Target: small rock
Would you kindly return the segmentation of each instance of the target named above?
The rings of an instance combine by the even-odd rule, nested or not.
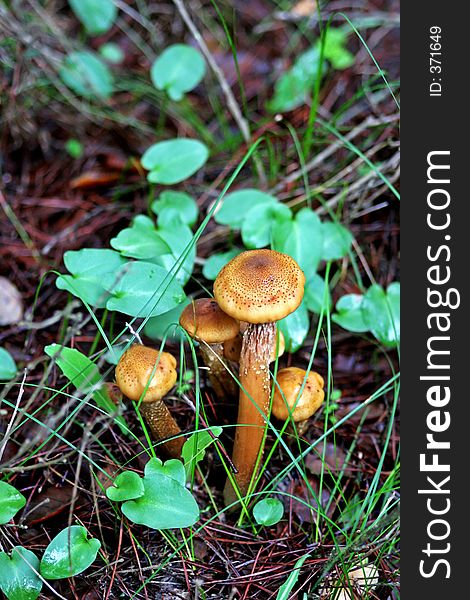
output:
[[[23,318],[23,305],[20,292],[18,291],[17,287],[4,277],[0,277],[0,326],[3,326],[17,323]]]

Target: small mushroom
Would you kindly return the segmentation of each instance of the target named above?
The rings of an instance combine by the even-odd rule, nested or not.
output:
[[[184,309],[180,317],[180,325],[186,330],[188,334],[200,343],[200,349],[204,363],[208,370],[209,379],[215,392],[220,399],[224,399],[228,396],[235,397],[237,392],[237,385],[224,364],[223,343],[237,336],[239,331],[239,322],[222,311],[216,301],[211,298],[201,298],[195,300]]]
[[[309,418],[318,410],[324,399],[324,380],[318,373],[311,371],[307,374],[305,370],[295,367],[288,367],[278,371],[276,381],[273,398],[272,411],[273,416],[280,420],[285,421],[290,418],[295,422],[298,433],[301,435],[305,432]]]
[[[117,384],[123,394],[133,401],[138,401],[142,398],[140,410],[156,440],[160,441],[175,436],[179,436],[164,442],[162,445],[167,454],[176,458],[180,456],[182,447],[185,441],[180,429],[162,399],[171,389],[175,385],[177,377],[175,358],[169,352],[164,352],[135,343],[121,357],[116,367],[115,374]]]
[[[237,471],[234,477],[241,497],[247,495],[264,438],[270,399],[269,365],[276,342],[276,322],[296,310],[303,298],[305,279],[304,274],[294,259],[287,255],[272,250],[260,249],[241,253],[222,268],[214,283],[214,296],[222,310],[237,320],[249,323],[244,331],[240,359],[240,395],[238,417],[233,453],[233,461]],[[226,505],[237,501],[237,495],[229,479],[225,487],[224,494]]]

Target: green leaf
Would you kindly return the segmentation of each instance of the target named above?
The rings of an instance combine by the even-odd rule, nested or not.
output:
[[[0,481],[0,524],[6,524],[13,518],[20,509],[24,507],[26,503],[26,499],[16,488],[5,482]]]
[[[110,245],[124,256],[130,257],[143,260],[147,259],[151,259],[168,252],[168,247],[161,238],[152,220],[143,214],[135,217],[130,227],[124,229],[119,232],[117,236],[111,239]]]
[[[13,358],[9,352],[5,348],[0,347],[0,381],[8,381],[12,379],[16,376],[17,372],[17,366]]]
[[[151,79],[156,88],[160,90],[165,90],[171,99],[177,101],[181,100],[186,92],[190,91],[197,86],[204,76],[206,67],[204,58],[199,51],[189,45],[181,44],[175,44],[165,49],[152,65],[151,70]]]
[[[74,525],[64,529],[50,542],[45,551],[40,564],[40,573],[44,578],[53,580],[71,577],[79,574],[86,570],[95,560],[98,552],[101,546],[101,542],[95,538],[88,538],[85,527]]]
[[[321,258],[323,247],[323,231],[322,224],[318,216],[310,208],[303,208],[296,215],[294,219],[276,222],[273,227],[272,234],[273,238],[272,249],[288,254],[295,259],[304,272],[307,279],[313,276],[316,272]]]
[[[294,567],[292,571],[283,585],[279,589],[275,600],[289,600],[291,597],[291,592],[296,584],[297,583],[301,568],[306,559],[311,555],[308,553],[297,560]]]
[[[104,44],[99,47],[99,52],[103,59],[112,64],[119,64],[124,61],[125,55],[123,51],[120,46],[112,42],[109,42]]]
[[[285,338],[285,348],[287,352],[293,353],[299,350],[305,340],[310,328],[310,325],[307,308],[303,301],[296,310],[285,318],[279,321],[279,326]]]
[[[122,501],[135,499],[144,495],[144,487],[142,479],[138,474],[132,471],[124,471],[117,476],[112,487],[107,488],[106,495],[111,501]]]
[[[245,219],[248,212],[256,206],[258,206],[269,203],[278,203],[277,199],[273,196],[264,192],[251,188],[233,192],[226,195],[221,206],[216,212],[214,216],[215,221],[220,224],[227,225],[234,229],[240,229]]]
[[[322,224],[323,234],[323,241],[322,258],[327,261],[330,260],[337,260],[348,254],[353,240],[353,237],[349,230],[340,224],[333,222],[325,222]]]
[[[323,278],[317,274],[315,274],[307,280],[305,285],[304,302],[307,308],[314,313],[320,314],[324,303],[326,303],[325,310],[329,311],[331,307],[331,296],[328,286],[326,290],[326,299],[325,296],[325,282]]]
[[[105,100],[109,99],[113,92],[114,84],[112,75],[105,63],[93,53],[89,51],[78,51],[70,54],[65,58],[59,71],[59,75],[65,84],[77,94],[90,99],[98,99]]]
[[[185,193],[172,190],[165,190],[159,195],[158,199],[153,202],[150,209],[158,216],[158,224],[163,227],[174,219],[174,217],[178,217],[182,222],[190,227],[194,226],[197,220],[199,209],[194,199],[189,195]]]
[[[206,448],[216,440],[214,439],[221,435],[222,431],[222,427],[218,426],[214,426],[206,430],[199,432],[193,433],[184,444],[181,453],[183,460],[187,478],[189,476],[194,466],[204,458]]]
[[[271,526],[277,523],[282,519],[284,512],[284,507],[281,501],[275,498],[266,498],[257,502],[253,509],[253,516],[258,524],[267,526]]]
[[[358,333],[369,331],[369,326],[365,323],[362,312],[362,305],[364,296],[359,294],[350,294],[341,297],[336,304],[336,313],[332,315],[332,320],[346,330]]]
[[[91,35],[97,35],[102,34],[109,30],[115,21],[117,16],[117,7],[112,0],[68,0],[72,10],[83,25],[87,33]]]
[[[285,205],[277,203],[264,203],[249,210],[242,225],[241,232],[243,243],[249,249],[261,248],[267,246],[271,243],[272,233],[272,228],[276,223],[291,219],[292,215],[290,208]]]
[[[218,274],[223,267],[233,258],[239,254],[244,250],[236,247],[228,251],[223,253],[217,253],[210,256],[206,261],[203,267],[202,272],[205,278],[209,280],[215,280]]]
[[[159,264],[169,272],[174,273],[175,279],[184,286],[189,280],[193,271],[196,254],[196,245],[193,241],[193,234],[190,228],[178,219],[158,229],[159,235],[166,247],[166,252],[155,258],[155,262]],[[182,264],[180,266],[180,259],[187,251],[187,255]],[[179,267],[178,271],[174,270],[176,263],[178,263]]]
[[[0,552],[0,589],[5,595],[8,600],[35,600],[39,595],[41,591],[43,583],[35,571],[39,572],[39,566],[40,562],[34,553],[21,546],[15,546],[11,552],[11,556],[4,552]]]
[[[44,348],[45,353],[52,358],[54,358],[57,365],[64,375],[77,390],[83,394],[86,394],[90,392],[98,407],[114,417],[116,422],[123,433],[128,433],[125,419],[120,415],[116,415],[118,408],[109,397],[106,388],[103,384],[103,380],[96,365],[86,356],[77,350],[65,347],[58,344],[51,344]]]
[[[355,61],[355,56],[344,47],[347,41],[348,35],[343,29],[334,29],[330,27],[326,33],[324,48],[324,56],[331,64],[336,69],[341,70],[350,67]],[[316,43],[320,49],[320,41]]]
[[[178,481],[154,469],[154,463],[144,478],[144,494],[141,498],[125,502],[122,506],[122,512],[130,521],[158,530],[188,527],[194,524],[199,518],[199,509],[195,500],[189,491]]]
[[[184,466],[180,459],[172,459],[168,460],[163,463],[159,458],[151,458],[146,465],[144,471],[146,477],[151,477],[155,474],[161,474],[174,480],[184,487],[186,480],[186,478]]]
[[[382,343],[388,346],[393,347],[397,346],[400,340],[400,284],[397,282],[390,284],[386,294],[382,287],[376,284],[370,287],[364,296],[361,308],[363,318],[365,323],[377,339]]]
[[[116,310],[134,317],[144,317],[162,314],[174,308],[186,298],[180,283],[169,275],[167,271],[161,267],[150,262],[128,262],[124,273],[116,283],[114,276],[103,278],[103,284],[111,294],[106,306],[110,310]]]
[[[163,340],[166,335],[168,340],[178,341],[181,336],[181,332],[178,326],[181,313],[190,302],[189,298],[186,298],[183,302],[173,309],[165,313],[149,319],[145,325],[144,330],[144,334],[152,339]]]
[[[198,140],[183,138],[178,138],[157,143],[148,148],[142,157],[141,163],[144,168],[149,171],[147,178],[151,182],[169,185],[181,182],[192,175],[204,165],[207,160],[209,153],[207,146]]]
[[[86,248],[78,251],[67,251],[64,255],[64,264],[71,275],[59,275],[56,281],[56,286],[60,289],[67,291],[96,308],[104,308],[109,295],[102,284],[102,278],[110,273],[118,279],[120,270],[126,262],[119,253],[108,249],[96,249]]]
[[[68,154],[73,158],[77,159],[83,156],[84,149],[82,144],[78,139],[70,138],[65,142],[64,147]]]

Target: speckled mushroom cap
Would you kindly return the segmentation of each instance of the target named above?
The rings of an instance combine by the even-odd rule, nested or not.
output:
[[[141,345],[137,343],[128,349],[121,357],[115,371],[116,382],[124,395],[135,401],[139,400],[147,385],[148,380],[152,376],[151,380],[143,401],[147,403],[162,399],[175,384],[177,378],[176,365],[176,360],[171,354]]]
[[[210,298],[202,298],[196,300],[185,308],[182,313],[179,320],[180,324],[188,333],[193,338],[202,340],[209,344],[222,343],[228,340],[235,338],[239,332],[239,322],[227,314],[222,310],[214,299]]]
[[[278,420],[285,420],[289,418],[289,407],[291,412],[296,401],[304,380],[306,374],[305,370],[295,367],[290,367],[279,370],[277,374],[277,385],[275,387],[272,409],[272,413]],[[296,405],[292,415],[294,421],[302,421],[307,419],[315,413],[323,402],[324,396],[324,380],[318,373],[311,371],[308,375],[302,394]],[[280,392],[278,386],[282,389],[283,397]]]
[[[266,249],[244,251],[224,266],[218,275],[214,283],[214,296],[222,310],[237,320],[252,323],[267,323],[277,321],[292,313],[301,303],[304,293],[305,275],[294,259],[285,254]]]

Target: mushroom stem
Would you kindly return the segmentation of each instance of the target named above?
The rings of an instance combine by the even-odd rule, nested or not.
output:
[[[226,360],[223,355],[223,343],[207,344],[201,341],[200,346],[201,353],[205,366],[208,367],[208,377],[213,388],[216,394],[219,399],[226,399],[227,397],[236,398],[237,394],[237,387],[235,381],[229,373],[225,364]]]
[[[163,440],[166,438],[181,434],[181,430],[172,416],[169,410],[161,399],[153,402],[141,403],[139,408],[140,412],[146,421],[153,436],[158,440]],[[162,442],[161,446],[170,457],[175,458],[180,458],[183,445],[186,440],[181,436]]]
[[[240,394],[238,418],[233,451],[233,462],[238,471],[235,475],[235,481],[237,485],[239,494],[243,497],[247,494],[261,449],[266,428],[266,416],[269,410],[270,396],[269,365],[276,338],[276,323],[267,323],[265,324],[249,324],[244,334],[240,359]],[[238,496],[230,481],[227,480],[224,491],[224,498],[227,505],[231,504],[237,500]]]

